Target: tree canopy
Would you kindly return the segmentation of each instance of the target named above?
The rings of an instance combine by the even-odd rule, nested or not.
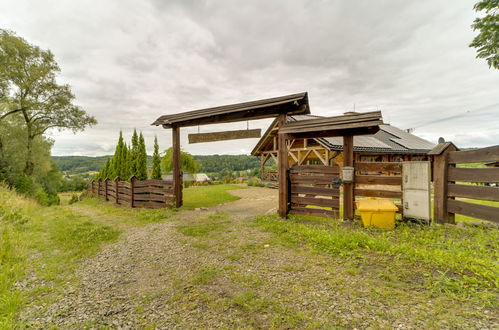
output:
[[[480,32],[473,40],[469,46],[477,49],[477,53],[476,57],[485,59],[490,67],[497,69],[499,69],[499,0],[481,0],[474,5],[474,9],[478,12],[484,11],[485,13],[484,17],[479,17],[475,19],[472,25],[472,30]]]
[[[53,128],[61,130],[68,129],[74,132],[81,131],[88,126],[96,124],[95,118],[89,115],[79,106],[73,103],[75,98],[68,84],[57,84],[56,77],[60,70],[51,51],[42,49],[37,46],[30,44],[22,38],[7,30],[0,30],[0,100],[1,104],[0,111],[0,121],[17,114],[25,128],[26,140],[26,160],[23,172],[29,176],[33,173],[35,165],[32,152],[34,139]]]
[[[201,168],[201,164],[197,161],[196,161],[192,155],[186,152],[181,151],[180,160],[180,167],[183,172],[195,174],[198,173]],[[173,148],[170,147],[169,149],[165,150],[165,154],[161,162],[163,172],[168,173],[172,173],[173,155]]]

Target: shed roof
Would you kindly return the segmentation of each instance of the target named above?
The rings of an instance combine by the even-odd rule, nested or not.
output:
[[[402,154],[425,154],[430,150],[434,148],[436,144],[430,142],[394,126],[387,124],[381,124],[377,133],[370,135],[354,136],[354,152],[360,152],[383,153]],[[313,138],[318,142],[331,151],[341,151],[343,147],[343,141],[342,137],[328,137],[324,138]],[[264,147],[266,140],[272,129],[276,124],[275,121],[269,129],[258,143],[252,152],[253,155],[257,155],[260,148]],[[305,115],[298,116],[289,116],[289,121],[298,121],[310,119],[317,119],[321,116]]]
[[[289,115],[309,114],[310,110],[307,91],[295,94],[247,102],[209,108],[162,116],[157,119],[151,124],[157,126],[161,125],[165,128],[170,128],[174,126],[180,127],[229,122],[275,117],[280,114],[285,113]]]

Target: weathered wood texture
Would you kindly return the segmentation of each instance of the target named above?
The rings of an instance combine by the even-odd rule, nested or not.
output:
[[[499,145],[485,148],[463,151],[455,151],[449,152],[449,157],[448,162],[451,164],[465,163],[484,162],[492,162],[499,161]]]
[[[279,183],[278,206],[278,213],[281,218],[286,218],[289,210],[289,202],[290,198],[288,176],[288,168],[289,164],[287,148],[286,143],[287,135],[283,134],[278,134],[278,163]],[[279,128],[281,128],[286,122],[286,114],[280,114],[278,118]]]
[[[188,140],[190,144],[200,143],[229,140],[243,139],[252,138],[261,138],[261,129],[249,129],[247,130],[237,130],[217,132],[203,133],[198,133],[188,134]]]
[[[183,205],[182,186],[182,175],[180,161],[181,161],[180,154],[181,154],[180,147],[180,128],[176,126],[172,126],[172,143],[173,155],[172,160],[173,164],[172,165],[173,187],[175,198],[176,198],[175,203],[175,207],[179,208]]]
[[[397,162],[356,162],[354,167],[356,172],[365,173],[371,173],[368,175],[355,175],[355,186],[354,193],[355,197],[369,197],[388,198],[399,199],[402,204],[402,164]],[[396,203],[400,213],[402,213],[403,209],[400,204]],[[399,175],[387,175],[390,173],[399,173]]]
[[[333,217],[337,218],[339,215],[339,187],[333,187],[333,180],[338,179],[339,167],[335,164],[331,166],[317,165],[294,166],[289,171],[290,190],[291,200],[290,213],[294,214],[309,215],[327,217]],[[309,206],[318,208],[311,208]]]
[[[343,212],[344,218],[349,220],[353,220],[355,212],[354,203],[355,196],[354,195],[354,183],[343,183]],[[354,143],[352,135],[343,136],[343,167],[354,167]]]
[[[455,214],[459,214],[484,220],[499,222],[499,207],[484,205],[473,203],[473,200],[478,200],[499,201],[499,188],[495,187],[479,186],[459,183],[499,183],[499,168],[460,168],[455,166],[460,163],[483,162],[493,162],[499,160],[499,146],[466,151],[458,151],[452,146],[443,149],[440,154],[434,156],[435,212],[435,219],[440,222],[455,223]],[[471,199],[471,202],[454,199],[457,198],[464,198]]]
[[[87,187],[88,192],[94,196],[100,196],[107,200],[111,200],[120,205],[126,205],[131,207],[160,208],[168,208],[172,207],[175,201],[173,186],[172,181],[154,180],[137,180],[131,177],[131,182],[121,181],[117,178],[114,182],[109,180],[100,182],[100,186],[104,189],[98,189],[99,185],[99,181],[92,181]]]

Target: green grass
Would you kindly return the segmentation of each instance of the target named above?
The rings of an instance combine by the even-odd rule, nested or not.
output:
[[[115,241],[121,232],[131,227],[164,220],[174,213],[170,210],[133,210],[115,207],[97,199],[90,199],[70,205],[46,207],[40,206],[33,200],[26,198],[0,186],[0,329],[22,327],[17,318],[19,311],[27,304],[44,304],[56,298],[67,283],[74,280],[74,269],[82,258],[93,255],[104,245]],[[26,290],[20,289],[13,284],[21,280],[36,281],[36,285]]]
[[[208,207],[232,201],[239,200],[240,198],[229,193],[228,190],[245,189],[247,188],[245,187],[235,185],[225,184],[219,185],[195,186],[187,188],[183,190],[184,203],[183,208],[186,209],[192,209],[204,207]]]
[[[184,225],[179,225],[176,227],[178,231],[187,236],[196,237],[200,237],[207,236],[214,232],[219,232],[226,228],[228,221],[227,216],[220,214],[216,214],[208,217],[199,219],[195,222]]]
[[[267,231],[277,234],[284,245],[306,245],[322,253],[349,258],[369,258],[373,253],[391,258],[402,259],[414,265],[427,278],[427,285],[450,294],[476,299],[485,304],[498,304],[494,299],[499,283],[499,232],[494,228],[468,226],[464,227],[435,225],[431,226],[413,226],[402,224],[395,229],[388,231],[351,226],[347,227],[337,221],[322,222],[305,220],[298,216],[291,216],[289,220],[282,220],[275,216],[259,216],[255,221]]]

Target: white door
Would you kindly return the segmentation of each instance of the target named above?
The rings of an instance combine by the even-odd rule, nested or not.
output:
[[[429,221],[431,216],[430,201],[430,179],[431,173],[430,162],[424,161],[409,162],[403,162],[402,167],[402,185],[403,197],[404,217],[420,219]]]

